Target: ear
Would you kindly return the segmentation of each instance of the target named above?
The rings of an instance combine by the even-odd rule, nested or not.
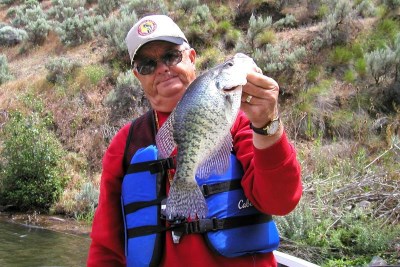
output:
[[[189,60],[190,58],[192,65],[193,63],[193,67],[195,65],[196,57],[197,56],[196,52],[192,47],[189,52]]]
[[[135,77],[138,78],[139,73],[138,72],[136,69],[132,69],[132,71]]]

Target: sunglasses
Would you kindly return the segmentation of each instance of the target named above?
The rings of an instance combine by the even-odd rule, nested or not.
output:
[[[161,61],[167,66],[172,66],[176,65],[182,61],[182,52],[190,49],[185,49],[183,50],[173,50],[166,52],[163,56],[158,59],[145,59],[141,60],[136,64],[135,69],[142,75],[147,75],[152,74],[157,66],[157,61]]]

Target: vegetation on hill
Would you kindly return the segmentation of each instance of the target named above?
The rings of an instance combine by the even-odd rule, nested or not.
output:
[[[46,0],[0,0],[0,206],[24,210],[65,214],[90,223],[98,198],[102,156],[111,138],[121,126],[149,108],[140,87],[131,73],[129,58],[124,41],[127,32],[136,20],[146,14],[168,14],[180,25],[198,54],[197,66],[198,72],[209,68],[238,51],[251,55],[264,73],[276,79],[280,85],[280,112],[287,132],[296,147],[301,164],[304,187],[303,198],[295,211],[286,216],[276,218],[282,237],[281,250],[324,266],[365,266],[375,255],[390,264],[399,264],[400,256],[400,26],[399,18],[400,1],[396,0],[253,0],[231,1],[181,0],[177,1],[131,0]]]

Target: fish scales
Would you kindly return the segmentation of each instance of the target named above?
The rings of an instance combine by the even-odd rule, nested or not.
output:
[[[168,157],[177,145],[176,170],[171,186],[166,206],[166,213],[171,218],[178,217],[204,218],[207,214],[208,209],[203,195],[195,179],[206,178],[213,174],[223,174],[229,166],[230,153],[232,148],[232,139],[230,130],[235,120],[240,107],[241,100],[242,86],[247,82],[246,78],[247,74],[255,65],[254,61],[244,54],[238,53],[234,57],[204,73],[193,81],[167,120],[156,135],[156,142],[161,159]]]

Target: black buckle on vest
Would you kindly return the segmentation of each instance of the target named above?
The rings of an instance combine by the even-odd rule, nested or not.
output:
[[[163,160],[158,160],[154,162],[149,164],[149,170],[151,174],[158,173],[169,169],[173,169],[175,167],[173,158],[167,158]]]
[[[222,228],[221,227],[221,226],[218,219],[215,217],[214,218],[208,219],[201,219],[194,221],[185,223],[185,232],[186,234],[197,233],[205,233],[211,231],[215,231]]]

